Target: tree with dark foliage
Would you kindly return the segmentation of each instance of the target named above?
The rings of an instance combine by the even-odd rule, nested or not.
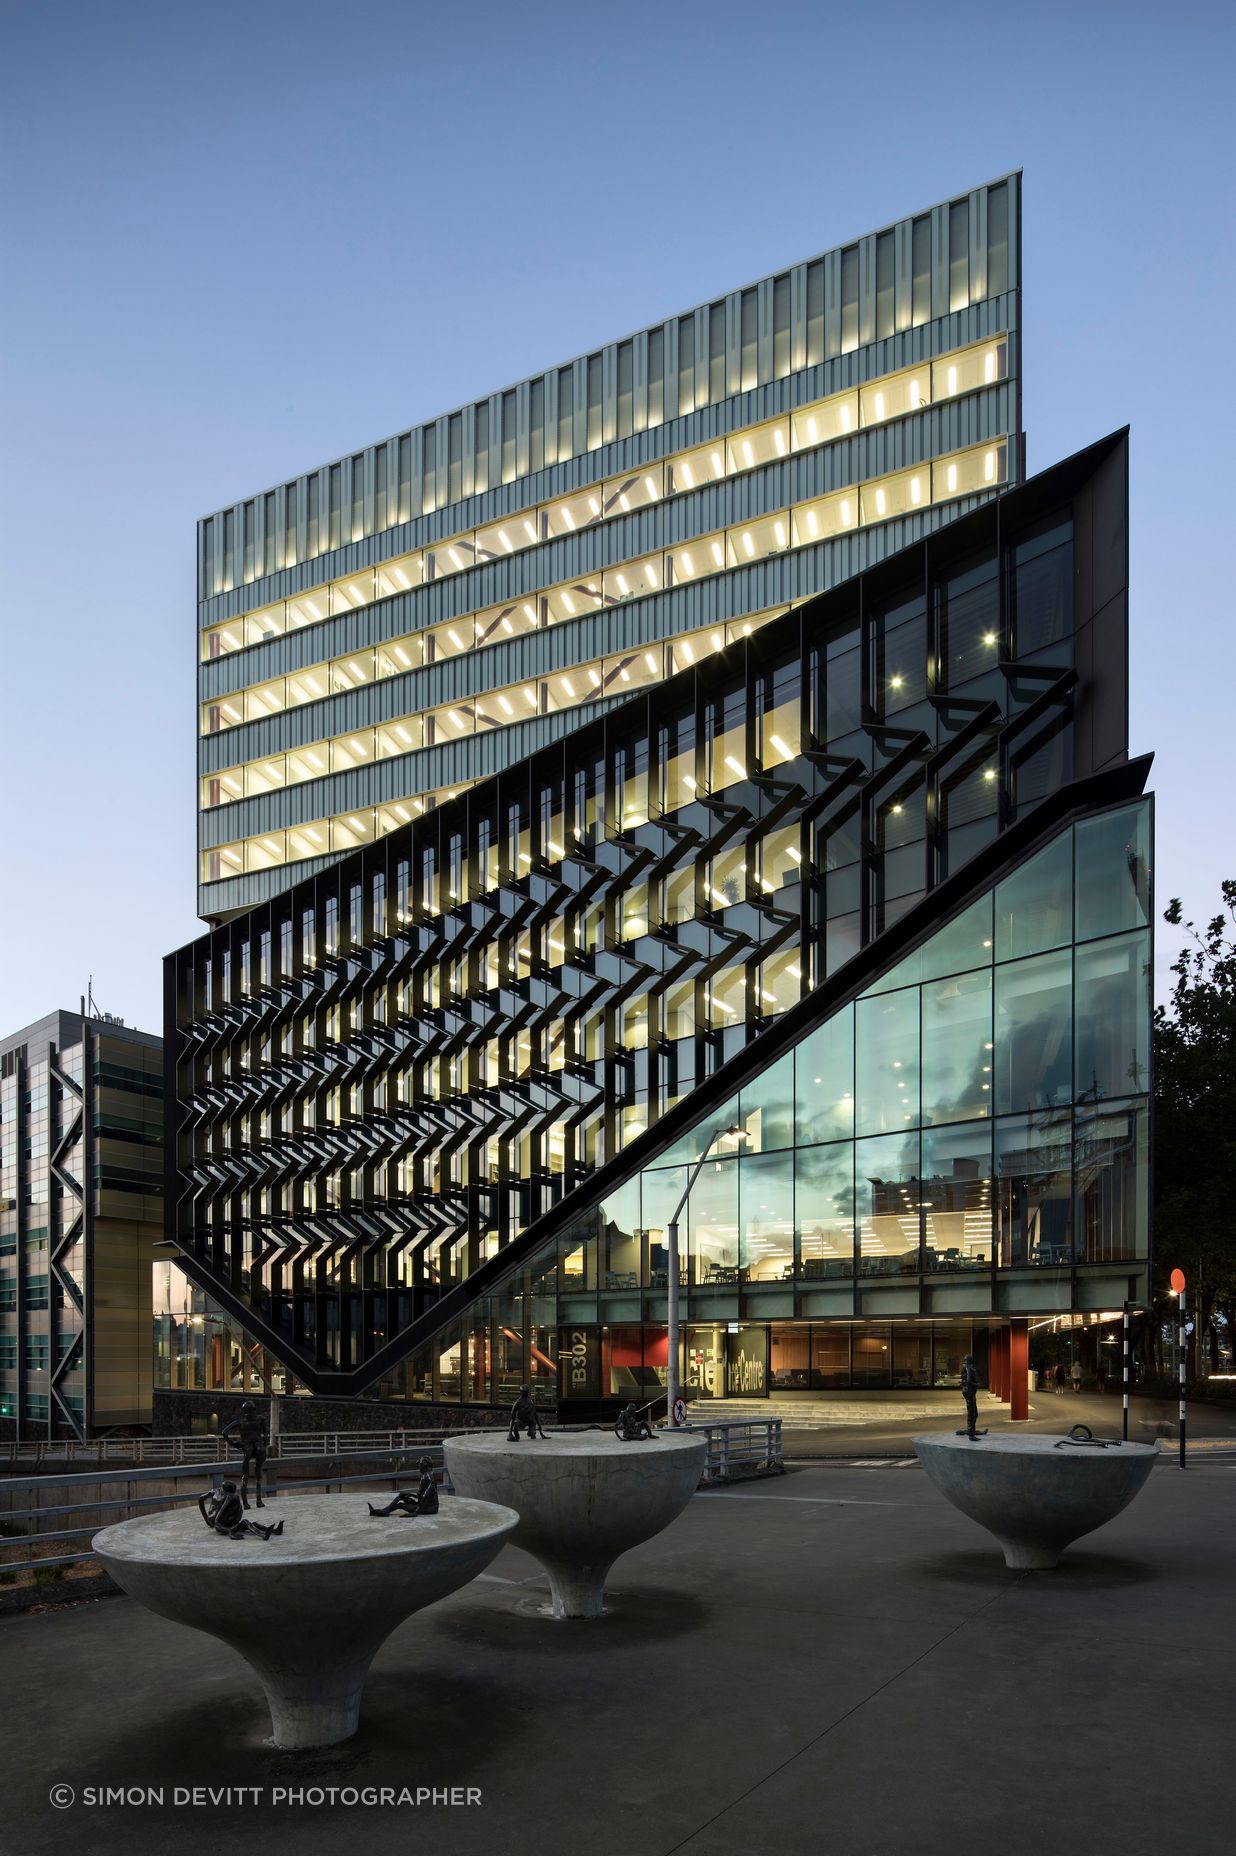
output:
[[[1236,1175],[1236,878],[1222,882],[1223,909],[1201,928],[1183,921],[1188,941],[1172,968],[1174,979],[1169,1005],[1156,1007],[1154,1023],[1155,1146],[1154,1150],[1155,1288],[1162,1295],[1173,1267],[1185,1270],[1194,1328],[1190,1349],[1190,1376],[1195,1379],[1204,1338],[1212,1371],[1218,1365],[1218,1314],[1230,1339],[1236,1338],[1236,1223],[1232,1208],[1232,1183]],[[1183,920],[1181,900],[1174,898],[1163,918],[1177,928]]]

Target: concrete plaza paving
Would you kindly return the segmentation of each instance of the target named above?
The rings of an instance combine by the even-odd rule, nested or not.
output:
[[[442,1851],[448,1856],[542,1856],[567,1849],[608,1856],[951,1856],[970,1847],[1019,1856],[1078,1846],[1090,1856],[1224,1856],[1233,1846],[1224,1777],[1233,1720],[1228,1646],[1236,1637],[1236,1465],[1200,1463],[1184,1473],[1164,1461],[1131,1507],[1046,1574],[1009,1573],[989,1537],[946,1504],[915,1464],[792,1466],[786,1477],[699,1494],[669,1531],[619,1561],[602,1621],[556,1625],[540,1617],[545,1578],[529,1557],[508,1547],[483,1578],[400,1627],[374,1662],[356,1740],[319,1754],[278,1754],[263,1743],[269,1717],[254,1678],[227,1648],[115,1598],[0,1623],[5,1763],[0,1846],[6,1856],[89,1848],[103,1856],[243,1848],[265,1856]],[[421,1787],[480,1791],[474,1804],[398,1803]],[[231,1798],[177,1803],[175,1788],[233,1788]],[[87,1788],[130,1787],[124,1803],[87,1804]],[[52,1786],[72,1786],[77,1802],[54,1809]]]

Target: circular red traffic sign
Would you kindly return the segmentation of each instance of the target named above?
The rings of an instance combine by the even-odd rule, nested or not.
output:
[[[686,1416],[686,1403],[684,1398],[677,1396],[674,1401],[672,1415],[674,1427],[682,1426],[685,1422]]]
[[[1176,1268],[1171,1271],[1170,1284],[1173,1293],[1179,1294],[1183,1292],[1186,1286],[1186,1278],[1184,1273],[1180,1268]]]

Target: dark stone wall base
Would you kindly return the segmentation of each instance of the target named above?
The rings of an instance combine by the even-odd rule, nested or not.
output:
[[[416,1430],[459,1430],[496,1426],[504,1415],[488,1406],[464,1407],[408,1401],[379,1401],[300,1397],[279,1400],[279,1428],[283,1433],[314,1434],[337,1432]],[[153,1396],[153,1434],[157,1436],[183,1436],[212,1433],[239,1415],[244,1395],[231,1393],[155,1390]],[[270,1402],[260,1396],[253,1401],[263,1408]]]

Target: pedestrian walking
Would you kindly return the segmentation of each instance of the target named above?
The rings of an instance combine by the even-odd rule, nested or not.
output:
[[[1079,1359],[1074,1359],[1071,1367],[1070,1376],[1074,1392],[1080,1394],[1082,1385],[1082,1371]]]
[[[1054,1370],[1054,1377],[1055,1389],[1058,1395],[1064,1396],[1066,1375],[1063,1363],[1058,1361]]]

